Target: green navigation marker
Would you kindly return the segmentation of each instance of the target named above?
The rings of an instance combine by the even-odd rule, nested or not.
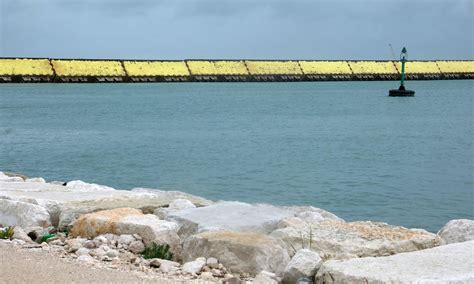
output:
[[[399,89],[394,89],[389,91],[389,96],[400,96],[398,97],[405,96],[414,96],[415,92],[415,91],[410,90],[406,90],[404,85],[405,77],[405,64],[407,61],[408,56],[407,51],[405,47],[403,47],[400,55],[401,69],[401,78],[400,85]]]

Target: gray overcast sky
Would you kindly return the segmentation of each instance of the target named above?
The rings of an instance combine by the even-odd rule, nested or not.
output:
[[[474,59],[473,32],[474,19],[473,0],[396,1],[392,0],[365,1],[359,0],[350,1],[336,0],[330,1],[280,0],[72,0],[0,0],[0,56],[9,57],[125,58],[136,59],[234,58],[267,59],[392,59],[388,44],[392,43],[397,57],[401,47],[406,44],[411,59]]]

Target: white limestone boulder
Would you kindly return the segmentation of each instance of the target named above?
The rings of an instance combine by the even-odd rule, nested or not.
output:
[[[7,174],[3,172],[0,172],[0,181],[3,182],[24,182],[24,177],[19,176],[15,175]]]
[[[438,234],[447,244],[474,240],[474,220],[464,219],[455,219],[457,220],[452,220],[447,223],[438,233]]]
[[[318,253],[308,249],[301,249],[295,254],[287,265],[284,272],[283,279],[283,284],[292,284],[297,283],[297,280],[304,277],[313,278],[318,268],[321,266],[322,260]]]
[[[263,270],[269,271],[281,275],[290,259],[288,254],[282,242],[266,235],[256,233],[227,231],[210,231],[190,236],[184,241],[183,248],[183,259],[186,261],[191,261],[199,257],[205,257],[207,258],[217,256],[222,264],[233,272],[240,273],[248,273],[255,275]]]
[[[40,177],[32,177],[34,178],[29,178],[25,179],[25,182],[31,182],[42,183],[46,183],[45,179]]]
[[[180,198],[181,199],[176,199],[172,201],[169,205],[168,210],[181,210],[191,208],[196,208],[196,206],[190,201],[189,200]]]
[[[473,256],[474,248],[474,241],[467,241],[414,252],[402,253],[386,257],[373,257],[359,258],[347,260],[331,260],[323,263],[315,278],[315,283],[408,283],[474,283],[474,260]]]
[[[302,218],[307,220],[304,220],[310,223],[312,218],[322,219],[327,220],[344,221],[343,219],[330,212],[323,209],[311,206],[287,206],[281,208],[294,212],[295,216]],[[317,213],[317,215],[315,214],[311,214],[308,212]],[[317,220],[318,223],[321,220]]]
[[[151,245],[151,243],[164,244],[169,244],[174,255],[179,259],[181,251],[180,240],[177,234],[178,226],[176,223],[161,220],[153,214],[144,214],[140,211],[132,208],[116,208],[118,209],[105,210],[83,215],[75,221],[70,232],[71,237],[79,236],[87,238],[93,238],[102,234],[111,233],[117,235],[128,234],[132,235],[137,233],[142,239],[146,246]]]
[[[278,229],[271,233],[271,236],[283,240],[287,245],[289,252],[294,249],[309,248],[319,253],[322,258],[341,258],[346,257],[385,256],[403,252],[414,251],[438,246],[442,243],[441,239],[436,235],[420,229],[409,229],[397,226],[393,226],[383,223],[366,221],[352,222],[346,222],[334,220],[327,220],[312,224],[294,222],[295,226],[290,226]]]
[[[202,268],[206,265],[206,258],[200,257],[198,259],[197,257],[194,261],[190,261],[183,264],[182,269],[183,272],[186,273],[194,275],[200,272]]]
[[[27,232],[39,228],[46,228],[51,226],[50,216],[46,209],[40,206],[29,203],[19,201],[15,200],[4,199],[0,199],[0,224],[7,226],[18,226],[23,228]]]
[[[191,208],[168,213],[168,220],[172,220],[182,225],[178,233],[184,238],[196,233],[219,230],[227,230],[243,232],[253,232],[266,234],[271,232],[276,229],[279,221],[286,217],[293,216],[294,212],[273,206],[260,204],[255,205],[239,202],[229,202],[225,201],[216,203],[205,207]]]
[[[114,191],[115,189],[110,187],[93,183],[89,183],[79,180],[74,180],[66,183],[66,187],[69,189],[72,189],[84,192],[107,191]]]

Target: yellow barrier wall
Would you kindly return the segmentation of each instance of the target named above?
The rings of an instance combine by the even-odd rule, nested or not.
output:
[[[348,75],[352,74],[351,69],[346,61],[298,61],[304,73],[309,75],[314,74],[344,74]]]
[[[418,74],[425,73],[423,74],[436,73],[440,74],[440,71],[435,61],[408,61],[405,65],[405,70],[406,74]],[[399,62],[398,61],[397,65],[398,70],[401,70],[401,63]]]
[[[442,73],[474,73],[474,61],[436,61]]]
[[[390,61],[348,61],[349,64],[354,74],[398,74],[398,72],[394,64],[394,62]]]
[[[0,75],[16,76],[21,75],[51,76],[54,76],[53,70],[50,64],[48,59],[0,59]]]
[[[299,66],[297,61],[245,61],[248,68],[250,74],[255,75],[275,75],[279,74],[290,75],[301,75],[303,74]]]
[[[57,75],[60,76],[124,76],[126,75],[120,61],[96,60],[51,60]]]
[[[245,65],[244,61],[227,61],[223,60],[216,61],[191,60],[187,62],[190,72],[194,75],[248,75],[249,73]]]
[[[188,76],[190,75],[187,67],[184,61],[124,61],[124,66],[126,71],[128,75],[133,77],[136,76]]]

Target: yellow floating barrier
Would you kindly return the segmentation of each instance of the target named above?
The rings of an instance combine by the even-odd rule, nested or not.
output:
[[[310,75],[315,74],[332,74],[349,75],[353,74],[346,61],[299,61],[300,66],[304,73]]]
[[[250,74],[253,75],[303,75],[300,67],[297,61],[245,61]]]
[[[441,73],[435,61],[408,61],[405,65],[405,70],[406,74],[439,74]],[[401,64],[399,61],[397,64],[397,69],[401,71]]]
[[[191,60],[186,61],[190,71],[194,75],[250,75],[245,65],[244,61],[219,60],[217,61],[192,60]]]
[[[398,71],[395,66],[393,61],[347,61],[352,70],[355,75],[362,74],[398,74]]]
[[[125,72],[120,61],[108,60],[64,60],[50,60],[53,66],[57,76],[73,77],[88,76],[101,76],[105,77],[114,76],[126,76]]]
[[[126,71],[129,76],[133,77],[137,77],[141,76],[146,77],[165,76],[189,76],[190,74],[186,65],[184,61],[124,61],[124,66]]]
[[[474,73],[474,61],[436,61],[437,64],[442,73]]]
[[[0,75],[9,76],[27,76],[31,75],[38,76],[53,76],[54,74],[53,70],[50,64],[48,59],[8,59],[4,58],[0,60]]]

